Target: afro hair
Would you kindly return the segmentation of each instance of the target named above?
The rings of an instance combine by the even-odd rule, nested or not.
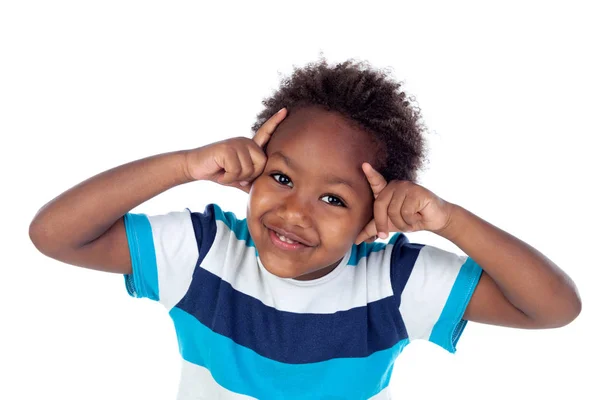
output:
[[[301,68],[295,67],[291,76],[283,78],[278,89],[261,103],[266,107],[258,115],[252,130],[255,134],[265,121],[282,108],[287,107],[288,113],[303,107],[321,107],[327,111],[337,112],[372,136],[383,154],[379,157],[380,164],[376,167],[387,181],[396,180],[416,181],[418,171],[423,165],[425,149],[424,133],[426,129],[421,119],[420,111],[413,98],[408,98],[402,87],[403,83],[393,81],[385,71],[373,69],[367,62],[350,60],[330,67],[322,56],[318,62],[310,63]]]

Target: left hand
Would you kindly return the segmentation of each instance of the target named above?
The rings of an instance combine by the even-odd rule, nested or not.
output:
[[[375,198],[374,205],[374,217],[362,230],[355,241],[356,245],[364,241],[373,242],[377,237],[386,238],[390,232],[412,232],[425,230],[440,234],[449,224],[453,205],[437,196],[426,188],[412,182],[395,180],[386,183],[385,178],[368,163],[363,163],[362,168],[369,182]]]

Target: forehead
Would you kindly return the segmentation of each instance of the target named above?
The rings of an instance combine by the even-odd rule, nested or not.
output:
[[[321,168],[328,168],[330,174],[333,170],[346,171],[346,175],[353,172],[362,175],[361,164],[367,162],[374,164],[376,152],[376,145],[368,133],[353,124],[340,114],[314,107],[292,110],[280,124],[275,131],[266,149],[267,156],[276,152],[281,152],[310,169],[317,171]]]

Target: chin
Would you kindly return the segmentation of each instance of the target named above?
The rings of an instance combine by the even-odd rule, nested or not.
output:
[[[276,276],[281,278],[294,279],[302,275],[303,273],[297,271],[292,268],[281,267],[277,268],[271,268],[269,265],[271,264],[270,259],[267,255],[266,259],[261,258],[262,263],[266,270],[272,274]],[[273,264],[281,265],[282,263],[275,260]]]

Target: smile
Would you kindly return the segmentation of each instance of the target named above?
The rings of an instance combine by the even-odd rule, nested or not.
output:
[[[283,250],[299,250],[309,247],[301,243],[290,239],[273,231],[273,230],[267,228],[269,232],[269,236],[273,244],[277,247]]]
[[[291,244],[298,243],[297,241],[294,241],[284,236],[277,233],[276,232],[276,236],[281,240],[286,242],[287,243]]]

